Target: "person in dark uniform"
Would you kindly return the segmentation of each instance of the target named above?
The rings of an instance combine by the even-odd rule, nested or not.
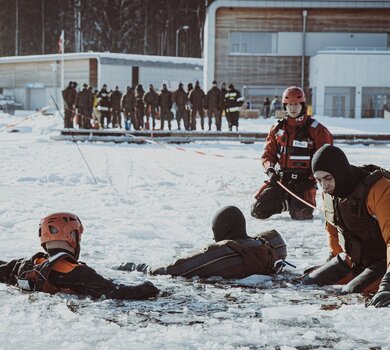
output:
[[[235,126],[238,132],[239,120],[239,114],[240,108],[243,104],[244,99],[241,95],[239,91],[235,88],[233,84],[229,84],[227,92],[224,97],[224,103],[226,111],[229,128],[229,131],[232,131],[233,126]]]
[[[136,119],[135,114],[135,97],[133,88],[129,87],[128,85],[126,95],[123,95],[121,102],[121,107],[124,114],[125,124],[125,128],[126,130],[130,130],[132,123],[135,130],[139,130],[138,120]]]
[[[253,274],[273,275],[280,272],[284,264],[287,254],[286,246],[284,241],[280,234],[274,230],[261,233],[252,238],[247,235],[245,218],[240,209],[234,206],[228,206],[219,210],[215,215],[213,219],[212,227],[215,243],[208,246],[202,251],[178,260],[171,264],[165,267],[155,268],[150,269],[147,264],[140,264],[128,263],[121,266],[117,269],[130,271],[134,270],[148,272],[154,275],[168,275],[186,277],[191,277],[198,276],[204,278],[215,276],[219,276],[228,279],[241,279]]]
[[[65,88],[62,92],[63,99],[64,105],[64,128],[73,128],[73,119],[76,100],[77,96],[77,92],[75,88],[75,83],[71,81],[70,81],[67,88]]]
[[[144,129],[144,116],[145,114],[143,97],[145,92],[141,83],[136,86],[135,95],[135,112],[138,123],[138,125],[140,129]]]
[[[222,94],[218,86],[216,81],[213,81],[212,86],[212,87],[208,92],[206,96],[206,100],[207,112],[209,123],[209,130],[211,130],[212,123],[212,119],[214,116],[215,120],[216,130],[220,131],[221,129],[221,111],[223,103],[222,101],[223,99]]]
[[[222,98],[221,114],[221,118],[223,116],[225,116],[229,124],[229,122],[227,118],[225,102],[225,96],[227,92],[226,85],[226,84],[224,81],[221,85],[221,89],[220,87]]]
[[[107,90],[107,86],[105,83],[102,88],[99,92],[97,96],[99,100],[97,109],[100,113],[101,118],[100,123],[101,127],[104,129],[105,127],[108,128],[111,121],[110,106],[109,92]],[[106,127],[104,121],[106,118]]]
[[[116,127],[122,128],[122,124],[121,119],[122,119],[121,112],[121,106],[122,92],[120,91],[118,86],[116,86],[115,89],[110,95],[111,112],[112,118],[112,127],[114,128],[118,128]]]
[[[146,114],[146,129],[150,128],[149,119],[150,116],[152,119],[152,129],[155,130],[156,124],[155,120],[158,112],[158,105],[159,97],[152,84],[150,84],[149,87],[149,91],[145,94],[143,99],[145,104]]]
[[[158,98],[158,102],[160,109],[161,130],[164,130],[164,123],[167,119],[169,131],[171,129],[172,114],[171,110],[173,101],[172,100],[172,94],[167,88],[166,84],[162,84],[162,89]]]
[[[178,130],[181,130],[181,120],[183,120],[183,122],[185,130],[189,130],[189,116],[188,112],[186,108],[188,103],[188,96],[186,92],[184,90],[183,85],[184,84],[180,83],[178,88],[173,94],[173,102],[176,104],[177,108],[176,113],[176,117],[178,128]]]
[[[200,81],[196,81],[194,89],[189,92],[189,100],[191,104],[192,110],[191,109],[190,124],[191,130],[196,130],[196,115],[199,114],[201,121],[201,129],[204,130],[204,120],[205,112],[204,114],[205,101],[205,97],[206,97],[204,92],[201,88],[199,82]]]
[[[83,232],[83,226],[80,220],[76,215],[69,213],[54,213],[43,218],[40,223],[39,232],[39,238],[42,246],[46,253],[41,252],[36,254],[31,259],[17,259],[0,265],[0,282],[16,286],[24,290],[45,292],[53,294],[59,292],[83,295],[87,295],[96,298],[102,297],[126,300],[151,298],[157,296],[159,291],[150,281],[134,286],[128,286],[115,283],[105,278],[88,266],[78,261],[80,250],[80,243]]]
[[[80,128],[81,127],[87,129],[91,129],[91,122],[92,116],[91,111],[92,99],[92,95],[89,89],[87,84],[83,84],[83,88],[82,90],[78,92],[76,100],[76,106],[79,117]]]

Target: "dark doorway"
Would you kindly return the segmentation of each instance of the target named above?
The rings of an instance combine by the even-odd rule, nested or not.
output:
[[[132,67],[132,86],[134,86],[138,85],[139,81],[139,67]]]

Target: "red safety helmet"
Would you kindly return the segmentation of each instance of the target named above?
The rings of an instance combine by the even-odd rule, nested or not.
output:
[[[306,102],[305,95],[304,91],[300,88],[295,86],[291,86],[285,90],[283,94],[282,101],[283,104],[294,103],[304,103]]]
[[[39,236],[42,247],[46,250],[45,243],[52,241],[65,241],[71,245],[77,252],[79,250],[79,246],[81,238],[81,234],[83,233],[83,226],[79,218],[75,214],[63,212],[58,213],[54,213],[45,217],[40,221],[39,232]]]

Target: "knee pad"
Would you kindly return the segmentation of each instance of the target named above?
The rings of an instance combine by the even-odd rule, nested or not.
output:
[[[348,265],[344,258],[345,258],[345,254],[341,253],[323,265],[308,274],[304,276],[302,280],[304,284],[330,285],[343,283],[342,281],[349,277],[352,279],[352,269]]]
[[[290,212],[289,210],[290,215],[293,220],[309,220],[313,219],[313,212],[314,210],[310,207],[307,206],[303,207],[297,207],[293,202],[291,203]]]

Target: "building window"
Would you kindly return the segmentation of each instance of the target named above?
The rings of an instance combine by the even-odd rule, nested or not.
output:
[[[355,114],[355,87],[325,87],[325,115],[328,116],[337,117],[354,118]]]
[[[390,111],[390,88],[380,87],[363,87],[362,92],[362,118],[384,118],[384,110]]]
[[[277,41],[277,33],[265,32],[230,32],[230,54],[268,54],[272,54],[276,53]]]

